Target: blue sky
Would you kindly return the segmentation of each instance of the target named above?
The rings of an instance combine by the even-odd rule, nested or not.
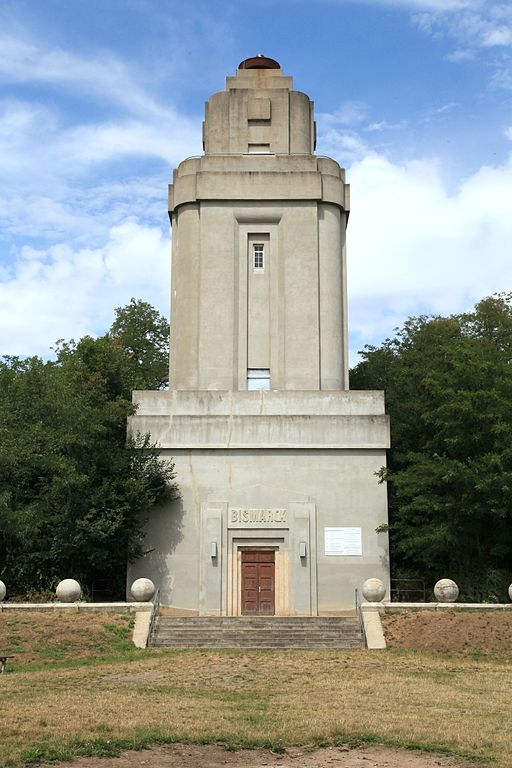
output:
[[[261,52],[278,60],[297,88],[314,99],[319,132],[318,153],[329,155],[345,166],[352,190],[352,210],[348,233],[350,331],[352,356],[366,343],[379,343],[411,314],[460,312],[492,292],[512,290],[512,2],[487,0],[188,0],[0,0],[0,354],[46,355],[56,339],[103,333],[113,321],[113,309],[134,297],[147,300],[168,316],[170,241],[165,198],[173,167],[187,156],[199,154],[204,101],[223,84],[243,59]]]

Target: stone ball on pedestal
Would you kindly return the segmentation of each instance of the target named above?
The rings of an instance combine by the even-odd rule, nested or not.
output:
[[[383,582],[377,578],[369,578],[363,583],[362,590],[363,597],[369,602],[378,602],[382,601],[386,593],[386,588]]]
[[[512,585],[511,583],[508,589],[508,594],[511,601],[512,601]]]
[[[6,587],[4,582],[2,581],[0,581],[0,602],[1,602],[5,599],[6,593]]]
[[[155,584],[149,578],[139,578],[132,583],[131,590],[131,594],[135,601],[142,602],[150,601],[154,595],[156,590]]]
[[[459,595],[459,589],[456,583],[450,579],[441,579],[434,585],[434,594],[438,602],[447,603],[451,603],[456,601]]]
[[[56,597],[59,602],[75,602],[80,598],[81,592],[81,587],[78,581],[70,578],[62,580],[57,586],[56,591]]]

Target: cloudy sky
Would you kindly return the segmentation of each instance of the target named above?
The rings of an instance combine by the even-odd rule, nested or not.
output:
[[[314,98],[319,132],[318,153],[330,155],[346,167],[352,190],[352,212],[349,225],[349,290],[352,357],[366,343],[379,343],[411,314],[460,312],[492,292],[512,290],[512,0],[171,0],[0,0],[0,354],[48,356],[54,340],[104,332],[112,322],[114,308],[126,304],[132,296],[147,300],[168,316],[170,235],[166,211],[166,189],[173,168],[182,158],[201,153],[200,133],[204,102],[246,58],[260,52],[279,60],[285,73],[294,76],[294,87]]]

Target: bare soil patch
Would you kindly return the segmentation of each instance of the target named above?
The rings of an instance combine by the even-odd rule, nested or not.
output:
[[[198,768],[267,768],[376,768],[477,768],[476,762],[405,750],[399,750],[382,747],[351,748],[347,747],[335,747],[310,750],[291,748],[281,755],[264,749],[228,751],[218,745],[194,745],[172,744],[152,748],[142,751],[127,751],[114,758],[77,758],[72,763],[73,768]],[[50,763],[40,768],[54,768]]]
[[[451,610],[445,609],[441,611],[424,610],[385,615],[381,617],[388,648],[400,649],[433,651],[464,655],[512,659],[512,611],[501,610],[480,612],[468,610],[455,609]]]

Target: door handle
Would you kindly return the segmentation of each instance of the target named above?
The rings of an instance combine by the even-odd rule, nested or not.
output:
[[[258,586],[258,592],[261,593],[261,586]]]

